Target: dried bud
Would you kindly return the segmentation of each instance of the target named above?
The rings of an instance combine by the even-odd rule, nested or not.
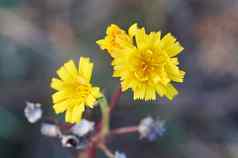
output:
[[[59,128],[55,124],[43,123],[41,126],[41,134],[49,137],[57,137],[61,136],[61,132]]]
[[[94,130],[94,127],[95,123],[87,120],[85,119],[83,119],[79,122],[81,123],[76,124],[70,129],[72,133],[80,137],[87,135],[88,133]]]
[[[86,147],[86,145],[85,141],[80,141],[80,140],[77,136],[73,135],[63,135],[61,138],[61,143],[63,147],[69,148],[82,149]]]
[[[154,120],[151,116],[147,117],[141,120],[140,124],[138,128],[139,134],[140,132],[140,137],[142,138],[146,138],[150,140],[151,141],[157,140],[156,139],[156,138],[163,135],[166,130],[164,126],[165,126],[165,121],[163,120],[158,119]]]
[[[41,104],[39,103],[26,102],[26,106],[24,110],[24,112],[25,116],[30,123],[35,123],[41,119],[42,117],[42,113],[43,113],[41,108]]]
[[[115,158],[127,158],[126,154],[125,153],[116,151],[115,154]]]

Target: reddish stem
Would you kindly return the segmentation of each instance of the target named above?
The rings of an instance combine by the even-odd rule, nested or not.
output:
[[[97,134],[93,137],[96,138],[92,140],[92,144],[89,148],[88,146],[87,152],[88,154],[88,158],[95,158],[96,156],[96,147],[100,141],[102,139],[99,136],[101,129],[102,124],[102,120],[100,120],[97,125],[96,128],[96,130]],[[111,98],[109,106],[110,106],[109,110],[110,114],[115,107],[118,102],[119,99],[122,93],[120,85],[119,87],[114,93]]]
[[[91,148],[89,149],[87,155],[88,153],[88,158],[95,158],[96,156],[96,147],[95,146],[91,146],[93,147],[89,147]]]
[[[131,127],[126,127],[118,128],[113,130],[112,129],[110,133],[113,134],[126,134],[131,133],[138,132],[138,126],[129,126]]]
[[[112,96],[111,99],[110,106],[110,110],[109,108],[111,114],[112,111],[115,107],[118,102],[120,97],[122,94],[121,87],[119,86],[118,88]]]

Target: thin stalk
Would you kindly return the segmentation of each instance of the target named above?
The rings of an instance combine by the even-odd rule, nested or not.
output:
[[[100,99],[98,100],[102,114],[102,118],[101,121],[99,121],[96,127],[96,130],[97,134],[92,138],[90,143],[91,145],[83,152],[84,154],[83,158],[85,157],[88,158],[95,158],[96,156],[96,149],[97,147],[102,148],[97,145],[102,144],[107,134],[108,136],[109,132],[110,116],[110,114],[113,110],[118,102],[121,95],[122,94],[121,87],[119,87],[114,93],[111,98],[109,106],[106,97],[104,96]],[[111,158],[113,157],[108,157]]]
[[[106,145],[101,143],[102,144],[98,144],[98,148],[102,150],[108,158],[114,158],[115,156],[114,155]]]
[[[110,114],[112,112],[118,102],[120,97],[122,94],[121,87],[119,86],[118,88],[112,96],[110,102]]]
[[[109,113],[110,109],[109,109],[107,101],[104,95],[99,101],[100,108],[102,113],[102,122],[101,120],[102,124],[100,132],[100,134],[102,137],[106,135],[109,131],[109,118],[110,120],[109,116],[110,118]]]
[[[111,130],[110,134],[112,134],[113,136],[113,134],[117,135],[121,134],[125,134],[138,132],[138,126],[132,126],[128,127],[124,127]]]

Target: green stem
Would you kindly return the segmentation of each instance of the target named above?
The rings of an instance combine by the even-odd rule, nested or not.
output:
[[[110,111],[106,97],[105,98],[104,94],[102,98],[98,100],[102,114],[102,123],[100,135],[103,136],[107,135],[109,131],[109,119],[110,115],[109,113]]]

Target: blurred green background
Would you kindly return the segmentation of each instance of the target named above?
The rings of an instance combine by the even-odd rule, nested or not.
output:
[[[145,26],[148,31],[154,31],[161,30],[164,34],[171,31],[186,49],[180,56],[181,66],[186,72],[185,83],[177,86],[181,93],[171,102],[160,98],[155,102],[132,101],[131,92],[126,92],[121,99],[119,105],[113,113],[111,124],[112,128],[137,124],[141,118],[149,115],[158,116],[167,121],[167,131],[165,135],[153,143],[139,140],[137,133],[114,138],[110,143],[110,149],[125,152],[129,158],[202,158],[206,157],[227,158],[238,158],[238,58],[238,0],[232,0],[119,0],[0,0],[0,130],[0,158],[67,158],[73,157],[72,151],[61,147],[59,142],[40,135],[39,124],[30,125],[24,117],[25,101],[39,102],[43,104],[45,115],[52,115],[49,82],[52,76],[55,76],[55,69],[69,59],[78,60],[80,56],[90,56],[95,64],[93,81],[95,85],[99,85],[104,88],[105,94],[109,98],[118,86],[119,80],[111,77],[112,71],[110,64],[110,57],[95,44],[96,40],[104,36],[106,27],[113,22],[126,30],[133,22],[138,22],[140,26]],[[106,157],[99,153],[98,157]]]

